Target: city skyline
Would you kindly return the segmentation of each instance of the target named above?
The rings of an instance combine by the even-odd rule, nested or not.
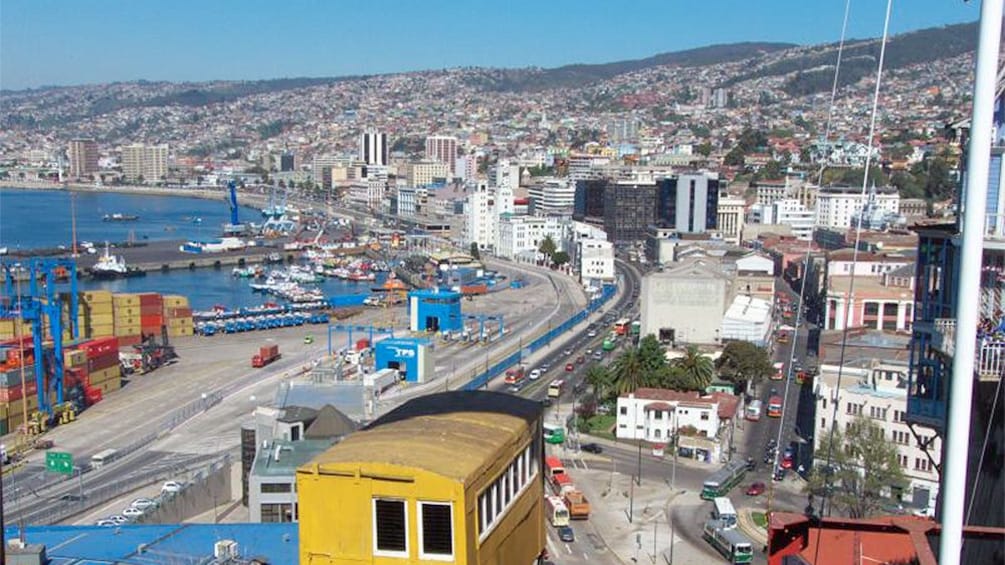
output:
[[[637,4],[634,11],[555,4],[509,3],[505,11],[483,2],[463,9],[442,1],[419,5],[378,2],[363,5],[332,3],[215,2],[207,5],[190,1],[134,3],[117,0],[101,0],[82,5],[59,1],[31,2],[17,0],[4,2],[0,17],[0,90],[144,80],[182,82],[380,74],[470,66],[516,68],[619,61],[717,44],[756,41],[813,44],[838,41],[845,2],[835,1],[809,5],[791,0],[774,1],[769,8],[741,11],[725,0],[690,6],[652,2]],[[892,33],[972,21],[977,18],[977,5],[921,0],[893,8]],[[848,34],[850,38],[877,37],[881,32],[883,6],[851,4]]]

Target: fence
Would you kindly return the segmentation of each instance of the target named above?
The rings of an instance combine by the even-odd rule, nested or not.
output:
[[[463,390],[475,390],[486,386],[488,382],[502,374],[509,368],[519,363],[524,356],[534,352],[549,344],[562,334],[570,330],[600,308],[616,294],[616,285],[604,285],[600,296],[593,299],[585,309],[578,312],[565,321],[542,334],[521,347],[517,346],[516,351],[507,354],[493,365],[487,366],[483,372],[474,376],[471,380],[462,387]]]

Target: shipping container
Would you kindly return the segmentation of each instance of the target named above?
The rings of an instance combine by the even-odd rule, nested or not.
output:
[[[134,335],[117,336],[120,347],[125,347],[134,345],[138,344],[142,341],[141,337],[138,333]]]
[[[119,347],[117,339],[113,337],[107,337],[87,341],[78,345],[78,348],[85,350],[89,359],[108,352],[117,352]]]
[[[369,340],[365,338],[359,339],[356,343],[356,350],[361,351],[369,348]]]
[[[139,302],[141,306],[156,305],[162,308],[163,300],[161,294],[157,293],[140,293],[139,296]]]
[[[179,295],[162,295],[163,303],[165,308],[189,308],[189,301],[187,297]]]
[[[187,307],[171,308],[164,308],[164,316],[169,319],[183,319],[192,317],[192,309]]]
[[[115,366],[96,371],[90,372],[87,378],[87,383],[91,386],[96,386],[113,379],[120,379],[122,375],[120,365]]]
[[[103,290],[90,290],[86,291],[80,292],[78,297],[79,301],[91,304],[96,304],[113,303],[113,294],[111,291]]]
[[[119,360],[118,350],[113,350],[113,351],[101,354],[95,357],[89,358],[87,362],[87,369],[88,373],[93,373],[100,370],[115,366],[118,366]]]
[[[190,327],[185,328],[169,328],[168,333],[169,337],[188,337],[194,335],[194,329]]]
[[[120,306],[131,306],[140,307],[140,296],[136,294],[115,294],[113,297],[113,302],[115,305],[116,309]]]
[[[138,337],[141,331],[141,327],[137,325],[138,326],[115,327],[114,332],[114,336],[121,338],[134,336]]]
[[[85,364],[88,360],[87,351],[80,349],[69,349],[64,351],[64,365],[67,367],[73,367]]]
[[[481,295],[487,293],[487,285],[483,283],[479,284],[463,285],[460,288],[460,292],[464,295]]]
[[[162,305],[158,304],[153,304],[149,305],[141,305],[140,310],[140,316],[151,316],[155,315],[159,317],[163,316],[163,309]]]
[[[140,318],[140,325],[144,327],[160,327],[163,323],[163,317],[159,312],[155,314],[141,315]]]

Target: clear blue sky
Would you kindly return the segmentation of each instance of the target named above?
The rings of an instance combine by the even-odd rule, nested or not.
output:
[[[808,44],[838,40],[845,0],[647,0],[629,1],[505,0],[492,2],[467,0],[1,0],[0,5],[0,88],[9,89],[143,79],[184,81],[368,74],[462,66],[550,67],[579,62],[607,62],[720,43],[763,40]],[[963,0],[896,0],[891,26],[894,33],[978,19],[979,1],[964,4]],[[874,37],[882,32],[883,0],[852,0],[850,37]]]

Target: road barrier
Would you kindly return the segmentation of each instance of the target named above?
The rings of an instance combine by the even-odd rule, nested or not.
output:
[[[477,374],[460,389],[464,390],[475,390],[485,387],[492,379],[501,375],[508,369],[520,363],[523,358],[549,344],[564,333],[569,331],[603,306],[616,294],[617,287],[612,284],[603,286],[600,296],[590,301],[586,308],[578,312],[560,324],[550,329],[522,346],[517,346],[515,350],[506,354],[492,365],[488,365],[483,372]]]

